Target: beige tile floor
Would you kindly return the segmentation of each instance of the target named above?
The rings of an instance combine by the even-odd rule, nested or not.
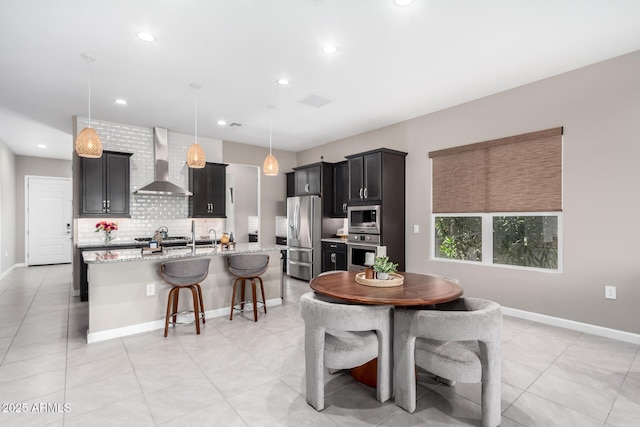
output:
[[[86,345],[87,305],[70,296],[71,278],[70,265],[17,268],[0,281],[0,426],[218,426],[356,426],[361,425],[406,426],[480,425],[479,384],[460,384],[450,388],[432,381],[420,372],[417,411],[410,415],[390,402],[381,404],[375,400],[374,390],[353,381],[348,374],[326,375],[326,410],[317,413],[304,400],[304,367],[303,324],[298,312],[299,296],[308,290],[308,283],[288,279],[285,304],[272,308],[255,323],[249,317],[209,319],[198,337],[192,326],[179,326],[165,339],[160,331]],[[639,346],[505,316],[503,332],[502,426],[638,426],[640,418],[640,363]]]

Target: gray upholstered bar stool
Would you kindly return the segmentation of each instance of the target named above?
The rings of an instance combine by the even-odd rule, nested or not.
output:
[[[205,324],[204,308],[203,303],[202,290],[200,284],[208,275],[210,258],[194,258],[196,259],[179,260],[162,263],[160,270],[161,275],[166,282],[173,286],[169,293],[166,312],[164,336],[167,338],[169,323],[177,324],[179,293],[180,289],[190,289],[193,299],[193,309],[197,335],[200,334],[200,318]]]
[[[252,287],[252,304],[255,323],[258,319],[257,310],[259,304],[263,307],[265,313],[267,313],[263,281],[260,276],[267,271],[269,262],[269,256],[262,254],[235,254],[227,257],[227,261],[229,272],[237,278],[234,281],[231,301],[230,320],[232,320],[234,310],[244,311],[244,305],[248,302],[245,298],[245,281],[249,280]],[[256,278],[259,282],[262,297],[262,301],[257,301],[256,290]],[[235,302],[238,283],[241,287],[240,300],[238,303]]]

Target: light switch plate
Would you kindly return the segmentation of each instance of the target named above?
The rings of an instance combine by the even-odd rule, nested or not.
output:
[[[414,234],[418,234],[419,232],[419,225],[413,225],[413,230]]]
[[[605,286],[605,298],[608,299],[617,299],[617,295],[616,288],[615,286]]]
[[[153,283],[146,285],[146,292],[147,296],[151,296],[155,295],[155,284]]]

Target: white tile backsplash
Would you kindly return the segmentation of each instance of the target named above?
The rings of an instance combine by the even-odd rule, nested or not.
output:
[[[281,237],[287,237],[287,218],[284,216],[276,216],[275,219],[275,235]]]
[[[154,180],[153,132],[151,128],[116,123],[92,119],[91,124],[101,138],[105,150],[133,153],[130,160],[130,210],[131,218],[79,218],[76,243],[100,242],[100,233],[95,233],[95,224],[102,219],[118,222],[117,240],[131,240],[135,237],[151,237],[160,226],[167,226],[171,236],[191,236],[191,221],[188,217],[188,197],[145,195],[133,195],[134,191]],[[169,181],[184,188],[188,188],[188,168],[186,164],[186,155],[188,148],[194,141],[194,136],[168,131]],[[207,154],[207,162],[222,162],[222,141],[199,137],[198,142],[203,145]],[[220,236],[225,230],[225,219],[196,219],[196,237],[208,235],[208,228],[215,228]],[[82,129],[89,124],[86,118],[78,117],[78,129]]]
[[[257,216],[248,216],[248,229],[249,233],[257,233],[259,230],[259,217]]]

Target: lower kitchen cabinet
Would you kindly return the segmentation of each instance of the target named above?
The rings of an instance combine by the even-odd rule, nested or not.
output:
[[[322,242],[322,272],[331,271],[347,271],[347,260],[346,243]]]

